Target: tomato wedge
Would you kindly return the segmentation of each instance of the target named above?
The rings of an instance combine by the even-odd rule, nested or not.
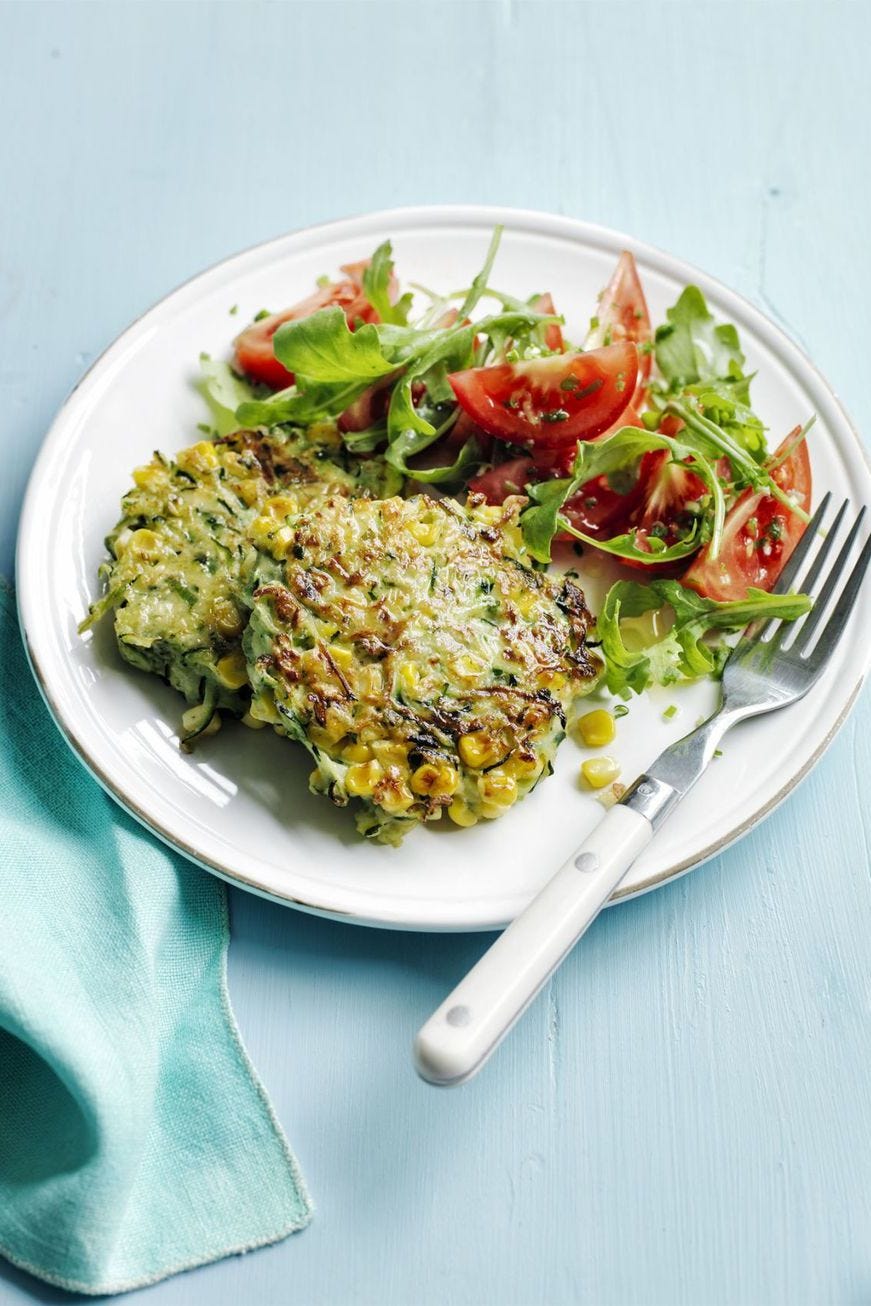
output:
[[[585,342],[585,349],[594,349],[623,340],[634,341],[639,347],[639,365],[635,392],[631,400],[639,407],[642,403],[652,364],[652,330],[650,317],[634,257],[629,251],[623,251],[610,281],[600,296],[598,314]]]
[[[636,546],[652,554],[648,539],[657,538],[667,547],[684,539],[693,522],[692,506],[706,491],[705,483],[687,467],[670,461],[666,450],[648,452],[642,456],[635,484],[625,493],[618,493],[603,476],[589,482],[565,505],[564,514],[575,528],[589,535],[606,540],[618,535],[634,533]],[[631,559],[622,559],[625,565],[648,569],[648,564]]]
[[[535,456],[513,458],[486,469],[470,481],[468,490],[484,495],[490,504],[501,504],[509,494],[523,493],[526,484],[570,475],[576,446],[561,450],[535,451]],[[566,503],[564,511],[578,528],[595,534],[589,523],[605,526],[605,512],[609,518],[612,504],[615,517],[627,518],[630,506],[626,496],[611,490],[604,476],[591,481]],[[644,427],[637,412],[629,407],[615,425],[596,439],[596,443],[606,440],[616,430],[624,426]],[[457,424],[469,422],[465,437],[478,431],[462,412]],[[595,495],[596,503],[581,504],[581,499],[591,500]]]
[[[523,362],[471,369],[452,374],[448,379],[462,409],[482,430],[496,438],[533,449],[563,449],[581,439],[591,439],[611,427],[627,407],[634,391],[638,370],[638,352],[633,342],[624,341],[591,352],[556,355]]]
[[[559,323],[549,323],[545,331],[544,338],[545,348],[557,352],[562,352],[564,348],[564,342],[561,328]],[[546,315],[555,315],[556,311],[551,294],[547,292],[534,298],[531,306],[534,312]]]
[[[468,488],[470,493],[483,494],[489,504],[501,504],[511,494],[525,494],[525,487],[528,482],[540,479],[537,475],[534,461],[526,456],[509,460],[489,468],[471,479]]]
[[[293,375],[274,357],[273,338],[280,325],[288,321],[304,318],[326,307],[337,305],[343,309],[352,330],[359,319],[368,322],[379,322],[379,317],[366,298],[362,288],[362,277],[369,260],[342,267],[347,279],[324,286],[294,306],[253,323],[238,336],[234,344],[237,366],[246,375],[275,389],[282,389],[293,384]]]
[[[683,583],[708,598],[723,601],[745,598],[749,586],[765,590],[771,590],[804,531],[805,523],[774,497],[749,488],[739,499],[727,515],[720,555],[713,561],[707,548],[702,550],[683,578]],[[785,456],[800,434],[800,427],[796,427],[785,439],[770,460],[774,481],[807,512],[810,508],[812,489],[811,464],[805,441],[801,442],[789,456]]]

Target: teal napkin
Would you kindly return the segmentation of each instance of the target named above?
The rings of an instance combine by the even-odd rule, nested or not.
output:
[[[108,798],[70,753],[40,699],[21,646],[12,595],[0,586],[0,886],[0,1255],[53,1284],[86,1293],[119,1293],[185,1269],[279,1240],[309,1222],[310,1204],[296,1163],[242,1045],[229,1003],[226,985],[227,915],[224,885],[160,845]]]

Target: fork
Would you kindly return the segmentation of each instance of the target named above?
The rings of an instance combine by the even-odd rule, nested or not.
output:
[[[715,713],[692,732],[665,750],[631,787],[527,907],[501,935],[418,1032],[414,1045],[414,1062],[421,1077],[434,1085],[449,1086],[468,1080],[483,1065],[593,921],[659,827],[702,776],[726,731],[745,719],[777,710],[803,698],[823,673],[856,602],[871,556],[871,536],[867,539],[843,587],[839,589],[862,526],[866,510],[863,506],[815,594],[849,509],[845,500],[829,529],[821,536],[832,495],[825,495],[773,589],[786,594],[809,561],[801,588],[815,597],[811,612],[795,623],[771,620],[748,627],[732,650],[723,670],[721,704]]]

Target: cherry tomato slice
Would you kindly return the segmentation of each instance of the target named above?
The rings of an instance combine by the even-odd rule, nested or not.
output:
[[[483,494],[489,504],[501,504],[511,494],[525,494],[525,487],[528,482],[541,479],[536,473],[536,466],[531,458],[521,457],[512,459],[489,468],[476,476],[469,483],[468,490],[472,493]]]
[[[639,366],[633,403],[641,406],[651,368],[652,355],[649,347],[652,341],[651,321],[634,256],[627,250],[621,254],[611,279],[600,297],[596,325],[589,330],[584,349],[594,349],[617,341],[628,340],[635,342],[639,347]]]
[[[381,320],[364,295],[362,287],[362,275],[368,264],[368,260],[342,267],[348,279],[324,286],[294,306],[253,323],[239,334],[234,344],[237,367],[246,375],[275,389],[282,389],[293,384],[293,376],[275,357],[272,338],[283,323],[307,317],[323,308],[339,305],[344,311],[352,330],[358,321],[375,322]]]
[[[545,330],[544,339],[545,347],[551,351],[562,352],[564,348],[564,342],[560,324],[555,322],[549,324]],[[535,299],[531,306],[534,312],[542,314],[551,315],[556,313],[554,302],[550,293],[546,292]]]
[[[805,530],[805,523],[773,496],[747,489],[727,515],[720,555],[713,561],[707,548],[702,550],[683,578],[683,583],[709,598],[724,601],[745,598],[749,586],[770,591]],[[811,507],[812,475],[809,455],[805,440],[780,463],[801,432],[798,426],[785,439],[770,460],[775,481],[806,511]]]
[[[483,431],[499,439],[537,449],[563,449],[580,439],[591,439],[611,427],[626,409],[635,388],[638,369],[637,349],[633,343],[625,341],[588,353],[561,354],[518,363],[468,369],[448,378],[461,407]]]

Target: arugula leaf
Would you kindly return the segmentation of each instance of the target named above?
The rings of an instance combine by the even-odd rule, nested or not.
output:
[[[390,300],[390,291],[394,268],[391,243],[389,240],[382,243],[375,251],[368,266],[364,269],[362,282],[364,294],[381,319],[382,323],[406,325],[413,297],[407,293],[395,304]]]
[[[409,466],[406,460],[425,446],[416,442],[413,436],[407,438],[402,436],[390,445],[384,456],[387,463],[405,475],[423,484],[460,483],[464,481],[473,468],[479,466],[482,460],[481,449],[476,440],[471,438],[465,442],[453,463],[449,465],[426,469]]]
[[[214,426],[219,436],[227,435],[240,428],[236,413],[239,406],[253,400],[254,391],[249,383],[238,376],[226,362],[213,360],[207,353],[201,353],[200,358],[201,375],[198,386],[210,409]]]
[[[700,290],[692,285],[685,288],[674,306],[666,311],[667,323],[656,328],[654,344],[656,361],[660,371],[672,389],[681,389],[687,386],[720,378],[743,379],[744,358],[736,328],[731,323],[717,324]]]
[[[668,546],[654,536],[647,538],[648,549],[643,549],[639,546],[634,531],[605,540],[586,534],[567,522],[560,522],[560,528],[577,540],[618,558],[630,559],[648,565],[658,565],[684,559],[698,551],[703,541],[697,524],[682,540]]]
[[[352,332],[341,307],[334,306],[317,311],[309,316],[284,323],[272,337],[275,357],[296,376],[299,390],[307,390],[313,382],[332,384],[375,380],[394,370],[394,363],[384,356],[375,325],[365,323]]]
[[[303,393],[295,385],[262,400],[252,400],[243,402],[236,411],[236,421],[234,429],[240,425],[247,427],[270,426],[286,423],[305,425],[315,421],[337,417],[369,387],[367,382],[308,385]]]
[[[741,630],[751,622],[776,618],[792,621],[804,615],[813,605],[809,596],[798,594],[777,595],[750,587],[745,598],[724,603],[704,598],[673,580],[656,580],[647,585],[631,581],[619,581],[608,590],[597,619],[596,632],[605,660],[605,684],[610,692],[627,698],[632,691],[639,694],[653,684],[664,685],[718,673],[728,655],[729,645],[712,643],[707,638],[714,632]],[[673,623],[664,637],[639,650],[628,648],[621,623],[649,612],[671,608]]]
[[[809,520],[809,514],[792,500],[772,476],[769,468],[759,465],[733,438],[732,434],[688,402],[670,399],[665,408],[683,420],[689,432],[697,436],[702,449],[716,458],[721,453],[729,457],[733,474],[738,482],[744,482],[779,500],[788,510],[796,515],[805,523]]]
[[[550,563],[552,542],[559,528],[561,510],[566,501],[577,491],[581,483],[576,477],[532,483],[525,487],[531,504],[523,510],[520,519],[523,538],[528,552],[538,562],[545,564]]]
[[[563,321],[557,314],[538,314],[527,305],[520,304],[519,306],[485,318],[475,324],[478,335],[487,339],[490,347],[483,352],[487,361],[502,361],[509,341],[520,357],[529,356],[529,347],[534,345],[533,354],[537,356],[541,354],[541,342],[545,329],[550,323]],[[479,357],[476,364],[481,365],[485,358]]]
[[[386,424],[382,422],[361,431],[347,431],[342,433],[342,440],[346,449],[355,454],[372,452],[385,442],[386,436]]]
[[[387,427],[388,442],[392,445],[402,437],[405,457],[426,447],[437,438],[437,426],[427,419],[425,406],[415,406],[412,397],[412,382],[423,378],[435,369],[454,371],[467,366],[471,358],[475,329],[472,325],[435,333],[435,339],[408,367],[393,389],[388,410]]]
[[[458,311],[458,320],[462,321],[469,316],[487,290],[487,285],[501,240],[504,228],[502,224],[497,224],[494,229],[483,267],[474,279]]]
[[[757,472],[766,455],[765,427],[750,407],[750,384],[754,377],[743,372],[745,360],[736,328],[731,323],[716,323],[699,288],[689,285],[666,314],[667,322],[658,327],[655,334],[656,361],[666,383],[653,382],[651,401],[659,411],[670,411],[686,420],[687,409],[709,424],[706,432],[696,426],[696,434],[706,439],[708,452],[712,452],[713,442],[731,460],[737,488],[744,484],[760,486],[768,482],[767,474]]]
[[[765,427],[749,406],[749,392],[750,376],[734,380],[722,379],[716,382],[686,388],[685,395],[694,397],[699,410],[704,417],[715,424],[743,449],[750,453],[755,460],[760,462],[764,460],[766,453]]]
[[[437,340],[443,339],[447,328],[439,327],[424,328],[413,326],[403,326],[388,323],[375,325],[383,353],[397,366],[407,362],[427,349]]]

